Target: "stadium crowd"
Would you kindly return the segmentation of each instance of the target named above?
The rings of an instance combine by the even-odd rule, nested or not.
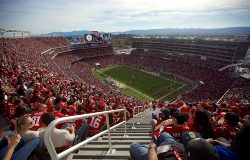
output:
[[[99,63],[103,67],[111,65],[125,64],[139,67],[145,70],[155,72],[167,74],[174,76],[182,77],[197,88],[187,93],[184,93],[182,96],[185,101],[189,101],[212,100],[218,100],[218,97],[221,97],[233,83],[234,81],[238,80],[238,78],[230,76],[227,71],[223,71],[219,72],[218,69],[222,67],[223,65],[217,61],[210,59],[204,60],[200,60],[200,58],[188,56],[165,55],[165,57],[153,54],[147,53],[140,49],[137,49],[132,51],[130,55],[106,55],[100,54],[100,57],[96,54],[96,57],[88,58],[73,64],[70,69],[77,75],[82,78],[86,78],[89,83],[93,84],[100,86],[100,82],[96,80],[92,73],[91,69],[95,68],[95,63]],[[66,69],[69,65],[67,63],[63,64]],[[64,57],[64,61],[67,61],[67,56],[61,56]],[[85,76],[86,73],[89,76]]]
[[[182,100],[178,100],[169,104],[153,103],[154,111],[152,115],[152,137],[153,141],[148,147],[138,142],[133,142],[130,147],[130,154],[133,160],[143,160],[150,159],[148,160],[163,159],[181,159],[200,160],[198,159],[208,160],[212,159],[217,160],[246,160],[250,158],[249,148],[250,146],[250,109],[248,103],[248,106],[242,103],[229,103],[225,102],[218,104],[214,104],[202,102],[196,103],[186,103]]]
[[[6,117],[11,129],[16,132],[21,136],[22,144],[19,148],[23,148],[24,143],[28,144],[35,139],[39,137],[43,139],[42,131],[53,119],[68,116],[72,116],[78,114],[90,113],[107,110],[122,108],[126,107],[128,118],[132,116],[133,106],[142,105],[145,104],[130,97],[126,97],[117,92],[110,90],[103,91],[103,89],[99,88],[92,84],[88,84],[84,82],[77,81],[62,74],[55,71],[57,69],[54,64],[44,65],[44,63],[50,63],[45,61],[41,55],[41,52],[46,50],[54,44],[58,38],[52,38],[45,41],[36,42],[38,39],[29,38],[20,40],[12,39],[1,39],[2,43],[1,52],[1,111]],[[58,151],[62,151],[69,143],[70,145],[75,134],[74,131],[81,131],[83,126],[86,131],[86,125],[87,121],[81,120],[83,121],[70,122],[66,128],[62,130],[59,129],[64,125],[60,125],[52,132],[56,134],[52,140]],[[99,132],[105,128],[106,117],[100,116],[88,121],[88,129],[86,134],[89,136]],[[124,119],[124,114],[119,114],[110,116],[110,126]],[[57,134],[63,136],[65,139],[64,143],[56,141]],[[8,148],[5,146],[6,149],[0,150],[3,152]],[[96,125],[96,121],[101,124]],[[6,144],[6,139],[2,141]],[[19,152],[15,153],[16,157]]]
[[[149,102],[141,102],[131,97],[127,97],[115,90],[95,79],[92,73],[95,63],[99,63],[104,67],[111,65],[123,64],[136,65],[146,70],[150,70],[156,72],[165,72],[182,76],[194,81],[203,82],[203,84],[199,84],[196,89],[186,94],[182,95],[184,101],[177,101],[172,103],[152,102],[152,106],[157,110],[162,110],[153,116],[154,120],[152,129],[153,133],[152,137],[159,147],[161,138],[163,133],[169,133],[174,141],[182,142],[185,146],[187,142],[182,139],[184,131],[195,131],[195,137],[212,138],[224,137],[228,145],[236,146],[235,152],[240,151],[238,156],[243,156],[247,152],[242,147],[236,145],[250,146],[249,138],[245,137],[248,144],[244,143],[235,145],[233,144],[237,138],[240,128],[245,127],[249,134],[249,109],[246,104],[238,101],[229,101],[216,105],[214,101],[221,97],[225,92],[233,83],[234,79],[225,72],[219,72],[214,68],[208,67],[210,62],[206,64],[208,66],[200,65],[199,59],[194,59],[187,57],[183,59],[176,56],[161,57],[144,54],[141,50],[134,50],[131,55],[113,55],[111,46],[96,48],[90,47],[84,50],[63,54],[59,54],[52,58],[52,56],[47,54],[41,55],[41,53],[51,48],[70,45],[64,38],[56,37],[51,38],[35,38],[13,39],[1,38],[0,41],[1,48],[0,85],[0,111],[6,117],[12,132],[1,133],[0,154],[1,158],[11,155],[18,156],[25,153],[28,157],[34,151],[37,157],[43,157],[40,152],[47,153],[46,148],[42,147],[42,152],[39,144],[43,142],[44,132],[46,128],[54,119],[63,117],[96,112],[100,111],[117,109],[126,107],[128,118],[132,118],[133,107],[138,106],[148,106]],[[106,128],[106,116],[99,116],[76,121],[68,122],[57,125],[52,131],[52,141],[58,153],[80,141],[84,140],[88,136],[92,136]],[[109,116],[111,126],[125,119],[123,114],[114,114]],[[134,149],[131,149],[131,158],[137,159],[139,158],[133,155]],[[81,134],[80,140],[75,138],[77,134]],[[153,143],[150,148],[157,148]],[[80,61],[73,64],[73,62],[78,60]],[[139,144],[132,144],[131,148],[135,145]],[[239,101],[241,97],[242,96],[238,96]],[[240,87],[235,85],[235,88]]]
[[[222,101],[232,101],[241,102],[246,104],[250,102],[250,81],[246,79],[241,79],[237,81],[230,87],[230,88],[223,98]]]

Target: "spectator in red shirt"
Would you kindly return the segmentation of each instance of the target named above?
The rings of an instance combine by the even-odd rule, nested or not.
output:
[[[56,105],[54,108],[54,112],[53,113],[56,119],[59,118],[65,117],[66,116],[62,113],[61,112],[61,106],[60,105]]]
[[[53,114],[55,117],[55,119],[65,117],[65,115],[61,113],[61,106],[60,105],[56,105],[54,108],[54,110]],[[56,128],[60,129],[61,127],[62,129],[62,125],[65,123],[61,123],[57,125],[56,124]]]
[[[44,104],[44,100],[46,100],[42,97],[40,96],[36,99],[38,100],[34,103],[32,103],[30,104],[32,109],[36,111],[36,110],[40,110],[39,109],[40,104]]]
[[[32,120],[33,124],[33,127],[29,129],[32,130],[39,130],[37,129],[42,128],[46,126],[42,123],[41,116],[48,111],[45,110],[47,110],[47,106],[44,104],[40,104],[39,108],[40,109],[32,114],[31,115]]]
[[[74,126],[77,131],[84,123],[84,119],[79,119],[77,120],[67,121],[67,124],[70,124]],[[69,115],[67,116],[75,116],[76,114],[76,107],[73,105],[71,105],[67,108],[69,108]]]
[[[116,119],[117,119],[116,123],[119,123],[125,120],[124,117],[124,112],[116,112]],[[126,111],[126,119],[128,122],[130,115],[130,114],[128,110],[126,109],[125,113]],[[114,114],[110,114],[108,115],[112,115]]]
[[[45,88],[45,83],[42,87],[41,91],[40,89],[41,95],[41,96],[45,97],[47,95],[48,91],[46,87]]]
[[[214,131],[216,137],[222,137],[226,139],[230,142],[234,139],[237,134],[239,130],[237,127],[238,125],[239,120],[239,116],[236,114],[232,112],[228,112],[228,114],[227,112],[224,118],[224,124],[221,126],[215,128]]]
[[[77,108],[78,108],[77,111],[77,115],[86,114],[87,112],[86,111],[86,107],[80,104],[79,104]]]
[[[172,135],[175,139],[175,140],[179,141],[182,133],[186,131],[189,131],[189,127],[185,125],[187,124],[186,123],[188,119],[188,114],[186,113],[181,113],[178,112],[174,113],[172,120],[172,124],[166,125],[168,126],[163,126],[164,128],[161,127],[160,129],[154,132],[154,138],[157,139],[160,134],[160,133],[165,132],[166,132]]]
[[[168,109],[162,109],[161,117],[157,119],[158,120],[153,119],[152,130],[155,130],[155,125],[158,129],[161,125],[164,125],[164,121],[168,120],[170,117],[170,110]]]
[[[62,109],[62,113],[67,114],[68,114],[67,109],[66,111],[67,105],[67,99],[64,97],[60,98],[59,99],[59,105],[60,105]]]
[[[13,98],[11,102],[11,99],[9,103],[8,102],[5,108],[7,115],[8,118],[11,119],[12,119],[14,115],[16,112],[16,108],[17,108],[21,101],[20,99]],[[11,103],[12,102],[14,103]]]
[[[47,107],[47,112],[52,112],[54,109],[53,101],[52,98],[48,98],[46,103]]]
[[[88,136],[95,136],[93,135],[97,134],[103,130],[105,130],[106,126],[106,115],[100,115],[98,116],[89,117],[88,120]],[[98,108],[99,107],[95,108],[98,109]]]

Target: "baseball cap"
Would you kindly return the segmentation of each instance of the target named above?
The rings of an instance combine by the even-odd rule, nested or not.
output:
[[[186,147],[188,142],[191,140],[195,139],[196,138],[202,138],[202,135],[201,137],[200,133],[195,132],[191,131],[187,131],[183,133],[182,134],[182,139],[181,139],[184,146],[185,147]]]
[[[190,160],[219,160],[219,156],[216,151],[216,148],[211,144],[205,140],[200,138],[196,138],[188,142],[187,146],[186,147],[186,151],[188,156]]]

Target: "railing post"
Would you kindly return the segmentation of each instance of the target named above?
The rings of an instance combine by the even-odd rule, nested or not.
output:
[[[126,109],[124,108],[125,109],[124,112],[124,118],[125,122],[124,133],[124,138],[127,138],[128,137],[127,132],[127,127],[126,123],[127,123],[126,113]]]
[[[58,158],[58,156],[54,146],[51,139],[51,132],[50,132],[54,126],[50,126],[45,129],[49,130],[50,131],[45,131],[45,132],[44,136],[49,137],[49,139],[47,142],[45,139],[45,144],[48,151],[52,160],[57,160]]]
[[[113,154],[113,149],[111,141],[110,128],[109,119],[109,115],[108,114],[104,114],[106,115],[106,120],[108,133],[109,147],[108,155],[109,154]]]
[[[135,106],[133,109],[133,118],[134,118],[133,122],[132,129],[135,129],[134,123],[135,119]]]
[[[140,116],[141,118],[141,113],[139,109],[140,109],[141,106],[138,106],[138,111],[137,124],[140,124],[140,119],[141,121]]]
[[[144,109],[142,105],[141,108],[141,116],[140,121],[144,118],[143,109]]]

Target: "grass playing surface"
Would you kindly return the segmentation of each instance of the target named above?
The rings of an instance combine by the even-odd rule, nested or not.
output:
[[[176,78],[168,76],[160,77],[138,69],[128,66],[122,65],[118,65],[120,66],[116,66],[108,68],[100,69],[95,71],[95,75],[100,79],[103,80],[107,78],[108,77],[110,77],[117,82],[118,86],[123,86],[119,88],[121,92],[127,95],[135,97],[142,100],[169,100],[174,98],[183,92],[190,88],[190,86],[185,82]]]

